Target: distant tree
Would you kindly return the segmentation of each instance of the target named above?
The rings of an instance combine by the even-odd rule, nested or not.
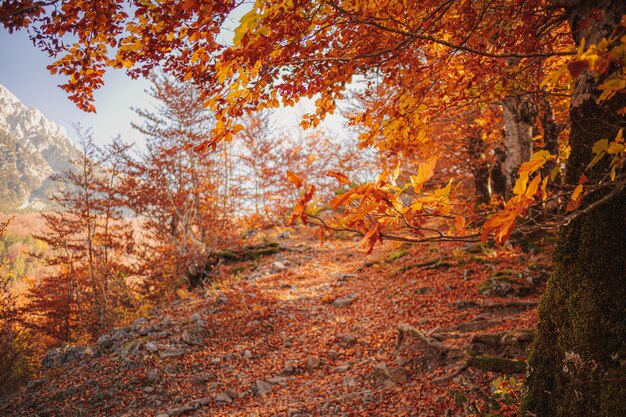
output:
[[[133,249],[133,234],[129,224],[122,215],[122,196],[118,189],[122,171],[115,152],[105,153],[95,145],[89,131],[78,129],[81,140],[82,156],[72,169],[55,179],[65,183],[65,190],[53,199],[58,208],[56,212],[43,214],[48,232],[37,237],[49,246],[49,252],[44,256],[49,272],[30,288],[25,309],[31,319],[29,324],[56,340],[71,342],[79,339],[96,337],[116,324],[121,310],[132,308],[132,298],[127,279],[132,274],[132,269],[125,260]]]
[[[203,107],[200,93],[190,85],[177,82],[167,77],[155,75],[149,93],[156,101],[156,111],[136,109],[137,114],[143,118],[143,124],[133,126],[146,137],[146,150],[136,158],[129,158],[126,191],[129,196],[129,206],[139,217],[145,235],[144,268],[149,277],[146,283],[153,294],[169,288],[187,277],[195,277],[202,269],[209,253],[228,241],[228,236],[234,236],[232,223],[234,207],[233,194],[237,188],[232,182],[233,160],[231,145],[224,143],[215,146],[214,150],[202,152],[196,147],[206,141],[215,122],[212,113]]]

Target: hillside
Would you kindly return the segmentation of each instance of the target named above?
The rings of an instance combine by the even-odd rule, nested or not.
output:
[[[179,292],[179,299],[99,338],[97,345],[73,347],[49,351],[44,360],[45,374],[0,406],[0,415],[15,416],[302,416],[457,416],[507,406],[492,402],[492,383],[500,374],[520,372],[520,368],[535,325],[537,293],[546,276],[545,254],[537,256],[480,246],[431,245],[411,248],[389,244],[369,257],[354,251],[355,241],[339,240],[323,245],[295,229],[286,239],[277,238],[282,251],[256,261],[227,265],[211,287],[194,293]]]
[[[63,127],[47,119],[38,109],[26,106],[6,88],[0,84],[0,166],[0,210],[7,211],[17,209],[42,209],[48,205],[47,196],[54,184],[50,177],[67,169],[71,161],[79,157],[80,152],[68,136]]]

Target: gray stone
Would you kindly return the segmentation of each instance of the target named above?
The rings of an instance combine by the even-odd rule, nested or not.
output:
[[[339,346],[346,349],[356,345],[357,341],[357,338],[349,334],[343,334],[337,336]]]
[[[153,387],[149,386],[145,387],[144,387],[143,391],[147,393],[152,393],[156,390]]]
[[[229,404],[233,402],[233,398],[231,398],[228,394],[224,393],[220,393],[216,395],[215,394],[214,400],[216,403]]]
[[[286,365],[280,373],[281,376],[292,376],[296,373],[296,369],[292,366],[290,365]]]
[[[147,376],[148,380],[152,382],[154,382],[158,381],[159,378],[159,374],[157,369],[152,369],[148,372]]]
[[[372,380],[375,386],[385,385],[386,381],[390,381],[396,384],[403,384],[408,382],[409,376],[409,372],[402,368],[394,367],[390,367],[384,363],[380,363],[375,365],[372,373]]]
[[[319,368],[321,364],[321,360],[320,360],[319,356],[312,355],[312,356],[307,357],[306,362],[306,369],[310,372],[311,372]]]
[[[268,383],[262,380],[258,380],[253,384],[252,391],[254,396],[263,396],[267,394],[272,391],[272,386]]]
[[[145,343],[144,348],[147,351],[151,353],[155,353],[159,351],[158,346],[156,343],[150,341]]]
[[[167,350],[161,351],[159,354],[160,358],[163,359],[171,357],[175,357],[184,355],[186,353],[184,350],[178,349],[169,349]]]

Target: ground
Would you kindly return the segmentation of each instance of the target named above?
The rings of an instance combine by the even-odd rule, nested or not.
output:
[[[224,266],[214,284],[193,292],[179,291],[179,300],[153,310],[148,316],[102,337],[96,345],[52,352],[46,357],[47,372],[17,395],[0,404],[0,415],[21,416],[293,416],[449,416],[478,414],[497,374],[465,367],[465,358],[476,347],[477,335],[497,335],[536,326],[536,285],[544,278],[547,254],[530,255],[504,248],[492,249],[481,245],[453,244],[408,247],[389,242],[369,256],[355,249],[358,242],[350,238],[338,239],[320,245],[309,230],[296,229],[264,237],[279,243],[283,251],[254,261]],[[431,345],[407,340],[398,343],[398,324],[418,330]],[[446,355],[433,347],[439,342],[457,353]],[[524,351],[511,351],[511,359],[524,358]]]

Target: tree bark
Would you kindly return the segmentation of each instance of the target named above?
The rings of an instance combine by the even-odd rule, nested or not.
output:
[[[503,172],[506,180],[506,190],[507,198],[512,196],[512,192],[517,176],[518,169],[522,163],[529,161],[532,154],[532,136],[533,127],[537,114],[534,104],[528,99],[524,97],[510,97],[502,102],[503,115],[505,126],[505,134],[504,143],[506,151],[506,158],[502,165]]]
[[[528,416],[586,417],[591,416],[618,417],[626,414],[626,193],[621,192],[589,213],[580,216],[561,230],[554,258],[554,270],[539,307],[539,327],[528,363],[527,393],[522,404],[522,414]],[[597,78],[585,71],[577,78],[570,109],[571,130],[570,137],[571,152],[567,167],[566,182],[571,185],[576,184],[582,172],[593,182],[606,172],[607,163],[597,165],[591,170],[585,170],[592,157],[592,145],[600,139],[614,139],[620,127],[626,129],[626,118],[617,115],[617,110],[626,106],[626,94],[619,94],[611,101],[599,107],[596,102],[602,77]],[[618,25],[622,15],[626,13],[626,1],[564,1],[575,42],[579,45],[585,38],[585,46],[594,43],[607,35]],[[593,192],[583,200],[581,209],[605,197],[610,191]]]

